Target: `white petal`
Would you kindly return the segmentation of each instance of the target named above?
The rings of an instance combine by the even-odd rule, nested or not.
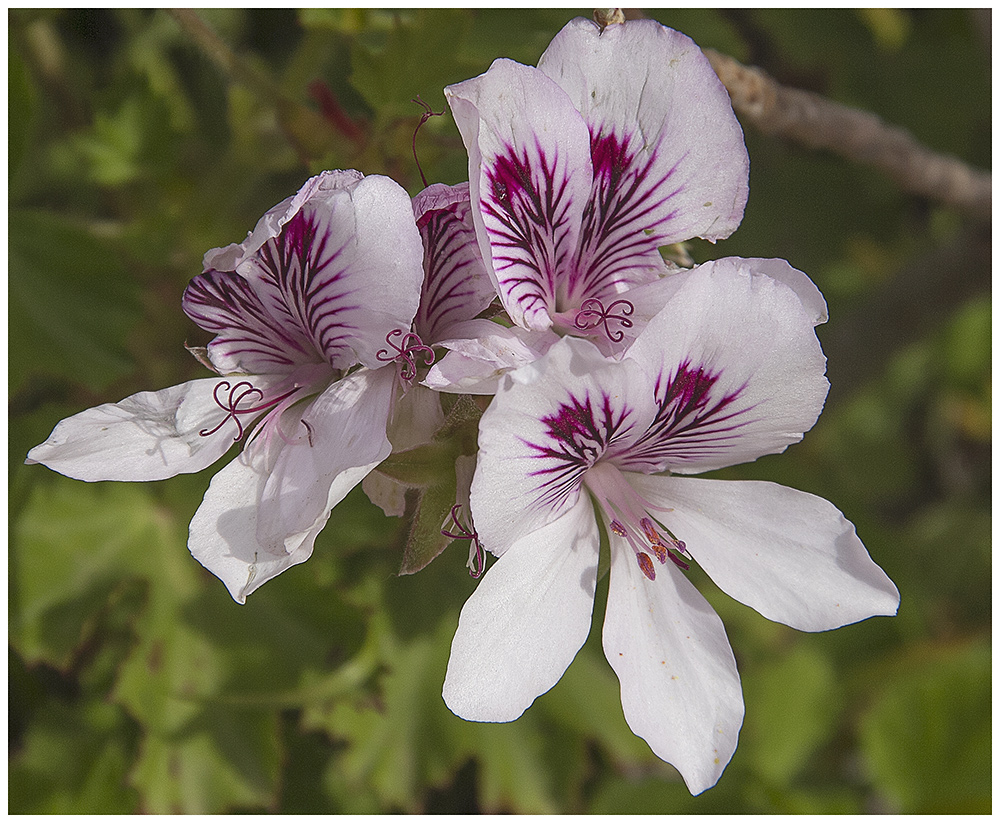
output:
[[[555,519],[577,501],[586,471],[604,454],[625,448],[630,440],[645,431],[654,413],[652,384],[634,363],[609,361],[588,341],[565,337],[542,358],[506,376],[502,387],[480,420],[478,465],[470,494],[475,525],[485,548],[498,556],[520,537]]]
[[[237,272],[247,279],[275,324],[308,340],[333,368],[346,369],[359,363],[376,369],[386,361],[378,353],[390,354],[385,337],[394,330],[408,331],[418,305],[423,274],[423,249],[408,194],[390,178],[376,175],[360,179],[353,172],[328,175],[294,213],[283,214],[280,234],[270,236],[253,254],[240,261]]]
[[[475,319],[453,325],[449,331],[454,336],[439,343],[448,353],[431,367],[423,384],[437,391],[478,394],[496,394],[501,376],[508,372],[533,362],[561,338],[552,331],[537,332],[516,327],[508,328],[488,320]]]
[[[498,287],[499,294],[514,324],[543,331],[551,325],[551,315],[574,272],[567,264],[577,248],[582,216],[592,184],[589,134],[581,116],[558,85],[537,69],[501,58],[485,74],[444,90],[469,153],[470,185],[474,219],[484,261]]]
[[[337,170],[323,172],[307,180],[296,194],[288,197],[272,208],[261,218],[242,244],[231,244],[227,247],[211,250],[204,255],[204,271],[212,269],[231,272],[257,252],[266,242],[277,237],[286,223],[301,211],[302,207],[313,198],[322,197],[323,190],[334,190],[355,185],[363,179],[363,175],[355,170],[342,171]]]
[[[463,608],[452,647],[443,692],[445,702],[456,715],[469,720],[499,722],[515,720],[541,694],[549,690],[558,681],[589,634],[597,572],[599,535],[593,508],[585,497],[562,518],[520,539],[491,567]]]
[[[608,174],[622,180],[618,185],[620,196],[629,180],[637,189],[619,200],[626,209],[633,202],[640,203],[645,225],[655,236],[655,245],[665,245],[699,236],[713,240],[726,237],[739,225],[747,197],[748,160],[741,129],[732,109],[729,95],[700,49],[688,37],[650,20],[632,20],[600,30],[593,22],[577,17],[557,34],[539,61],[539,68],[559,83],[581,113],[595,139],[595,180],[601,176],[599,134],[612,150],[616,166]]]
[[[815,423],[826,396],[825,360],[815,333],[815,305],[805,306],[798,290],[755,269],[752,262],[730,257],[675,276],[680,286],[629,348],[626,359],[634,360],[656,379],[659,410],[648,435],[619,467],[648,473],[666,470],[683,473],[701,472],[756,459],[761,455],[783,451]]]
[[[394,369],[366,370],[362,369],[333,384],[308,406],[294,430],[284,434],[295,439],[281,446],[260,498],[261,514],[258,523],[258,539],[262,545],[279,546],[295,536],[309,531],[328,516],[330,511],[367,473],[388,456],[392,448],[386,434],[396,380]]]
[[[284,570],[307,559],[311,555],[315,538],[325,521],[304,534],[298,535],[294,545],[288,549],[263,546],[257,540],[258,509],[255,503],[268,477],[260,465],[253,465],[246,451],[215,475],[190,525],[188,546],[193,556],[224,583],[232,596],[238,603],[244,603],[247,595]]]
[[[153,481],[202,470],[220,458],[259,413],[233,417],[219,401],[226,404],[230,389],[239,384],[254,385],[265,388],[279,378],[217,378],[192,381],[155,392],[140,392],[114,404],[106,404],[86,410],[60,422],[47,440],[28,452],[27,464],[41,463],[66,476],[85,481]],[[246,402],[237,406],[246,409]]]
[[[677,767],[693,795],[715,785],[735,750],[743,716],[743,703],[736,663],[722,623],[705,599],[672,563],[656,567],[656,580],[646,579],[636,562],[634,553],[624,541],[612,536],[612,567],[603,636],[605,654],[620,680],[623,712],[631,730],[646,741],[657,756]]]
[[[766,275],[785,284],[795,292],[808,316],[815,326],[824,323],[829,319],[826,301],[813,281],[804,273],[794,268],[785,260],[778,258],[723,258],[704,264],[699,268],[702,272],[709,271],[716,267],[745,267],[754,272]]]
[[[827,630],[874,616],[896,614],[900,593],[880,567],[873,562],[850,522],[828,500],[769,482],[716,480],[629,475],[632,485],[652,503],[672,507],[674,511],[664,515],[664,522],[686,545],[691,555],[721,589],[768,618],[807,632]]]

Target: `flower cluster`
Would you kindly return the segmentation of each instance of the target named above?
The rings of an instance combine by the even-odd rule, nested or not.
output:
[[[357,483],[390,515],[403,514],[405,484],[385,469],[387,459],[440,437],[447,394],[481,395],[476,455],[455,462],[457,494],[441,537],[470,539],[470,571],[482,580],[462,611],[442,690],[445,702],[460,718],[498,722],[513,720],[559,680],[590,632],[602,544],[611,558],[603,649],[620,682],[625,719],[659,757],[675,765],[694,794],[715,784],[735,749],[744,712],[739,677],[723,624],[686,575],[696,562],[722,590],[771,619],[805,631],[821,631],[897,610],[898,593],[838,510],[821,498],[773,484],[688,477],[782,451],[814,425],[826,397],[825,361],[813,328],[826,320],[826,302],[808,277],[781,260],[727,258],[681,269],[661,249],[693,238],[722,239],[738,228],[747,198],[748,158],[728,96],[703,55],[689,38],[647,20],[601,26],[578,18],[556,36],[535,68],[500,59],[484,74],[444,90],[468,153],[469,183],[430,186],[412,199],[392,179],[349,171],[325,171],[265,214],[244,242],[210,251],[182,297],[183,310],[214,339],[195,354],[215,375],[87,410],[63,421],[27,458],[78,480],[152,481],[204,469],[240,443],[238,455],[216,474],[190,526],[189,549],[240,601],[268,580],[308,557],[332,510]],[[498,558],[486,572],[485,552]]]

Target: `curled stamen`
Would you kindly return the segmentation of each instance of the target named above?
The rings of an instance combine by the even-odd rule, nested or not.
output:
[[[428,184],[418,159],[416,149],[416,143],[417,133],[430,117],[435,116],[441,116],[446,112],[435,112],[418,96],[410,101],[417,104],[425,109],[413,134],[412,143],[412,151],[417,168],[424,186],[426,188]]]
[[[216,404],[227,414],[217,426],[210,430],[204,429],[199,431],[200,436],[207,437],[219,431],[226,422],[231,419],[236,422],[238,430],[233,442],[240,440],[244,434],[244,427],[238,416],[244,414],[254,413],[270,407],[273,403],[258,407],[252,405],[253,399],[249,408],[239,408],[239,404],[248,396],[255,395],[257,400],[264,400],[264,393],[247,381],[241,381],[232,385],[228,380],[223,380],[214,387],[213,398]],[[229,391],[229,397],[224,401],[219,398],[219,391]]]
[[[624,328],[631,328],[633,324],[629,318],[634,312],[634,305],[627,300],[621,299],[615,301],[605,308],[603,302],[595,297],[584,300],[574,320],[574,326],[578,329],[584,331],[594,329],[602,324],[607,337],[613,342],[621,342],[624,337],[624,332],[620,330],[612,331],[609,326],[609,321],[617,321]],[[619,314],[613,314],[617,306],[622,306]]]
[[[444,529],[440,530],[442,535],[455,539],[465,539],[473,541],[473,552],[470,552],[469,568],[471,577],[478,579],[485,572],[485,552],[480,542],[476,531],[468,529],[458,518],[458,512],[461,508],[461,504],[456,504],[451,508],[450,517],[457,533]]]
[[[417,365],[414,361],[414,356],[418,354],[424,355],[424,364],[428,366],[434,363],[435,356],[433,350],[428,346],[424,345],[419,336],[412,332],[404,334],[401,329],[394,329],[387,334],[386,342],[396,354],[391,354],[388,349],[381,350],[375,355],[380,362],[390,362],[402,359],[403,365],[400,375],[403,380],[410,381],[416,376]],[[392,338],[403,335],[398,345],[392,341]]]

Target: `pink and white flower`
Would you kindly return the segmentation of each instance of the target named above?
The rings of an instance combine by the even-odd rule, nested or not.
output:
[[[395,361],[406,371],[412,363],[405,352],[388,348],[385,341],[408,334],[418,306],[422,277],[422,247],[407,193],[389,178],[336,170],[311,178],[298,193],[269,210],[245,241],[205,255],[205,272],[191,281],[183,296],[183,309],[199,326],[215,335],[202,359],[219,374],[90,409],[61,421],[46,441],[29,452],[27,463],[41,463],[65,475],[87,481],[149,481],[202,470],[223,456],[238,441],[245,440],[241,453],[215,476],[190,526],[189,547],[194,557],[221,579],[237,602],[286,568],[306,560],[333,507],[391,451],[386,431],[399,383]]]
[[[533,364],[510,373],[481,422],[478,463],[470,495],[479,542],[498,558],[462,610],[444,685],[444,699],[453,712],[468,720],[510,722],[559,680],[590,632],[602,527],[610,547],[610,584],[602,638],[606,657],[619,677],[625,719],[659,757],[677,766],[693,794],[714,785],[734,752],[744,712],[736,664],[721,621],[684,573],[696,561],[722,590],[771,619],[805,631],[821,631],[897,610],[898,590],[869,556],[851,524],[826,500],[772,483],[683,477],[783,451],[815,423],[826,397],[825,361],[813,328],[826,317],[823,298],[807,278],[782,261],[751,261],[729,258],[671,277],[674,293],[620,360],[608,359],[589,341],[567,336]]]
[[[669,271],[658,248],[697,237],[714,240],[728,236],[740,223],[747,196],[748,161],[741,130],[725,90],[704,55],[689,38],[647,19],[604,27],[579,18],[570,22],[552,41],[535,68],[499,58],[485,74],[444,90],[468,151],[473,215],[484,262],[515,329],[492,332],[477,349],[470,341],[433,368],[430,379],[441,387],[451,383],[467,391],[493,391],[499,374],[536,357],[558,339],[555,333],[591,337],[605,353],[620,353],[662,303],[657,294],[634,291]]]

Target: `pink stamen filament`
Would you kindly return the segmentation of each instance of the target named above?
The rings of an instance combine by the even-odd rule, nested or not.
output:
[[[417,133],[430,117],[439,116],[443,116],[446,111],[438,112],[434,112],[419,96],[410,101],[417,104],[425,109],[421,117],[420,121],[414,131],[412,141],[412,150],[415,162],[423,184],[425,188],[428,186],[427,180],[424,174],[417,155],[416,146]]]
[[[452,532],[447,529],[442,529],[441,534],[450,538],[472,540],[474,552],[470,552],[470,576],[477,580],[485,572],[485,552],[480,542],[476,530],[467,528],[459,519],[458,514],[462,504],[456,504],[451,509],[450,516],[456,532]]]
[[[401,361],[403,365],[399,376],[404,380],[409,381],[415,377],[417,368],[414,358],[418,354],[423,356],[425,365],[430,366],[435,361],[435,354],[429,346],[424,345],[419,336],[412,332],[404,334],[401,329],[395,329],[386,334],[386,342],[396,354],[391,354],[389,349],[383,349],[376,353],[377,359],[382,362]],[[398,345],[391,339],[398,336],[402,336]]]
[[[599,462],[589,469],[586,476],[585,484],[609,519],[609,529],[611,533],[626,540],[635,554],[637,562],[644,575],[651,580],[655,580],[655,568],[649,555],[651,551],[662,565],[669,559],[681,569],[687,570],[691,567],[678,555],[691,559],[686,550],[686,545],[665,528],[666,536],[661,533],[653,519],[647,515],[648,511],[670,511],[670,509],[653,505],[640,496],[615,466],[606,462]]]
[[[265,396],[263,391],[248,381],[242,381],[232,384],[227,380],[223,380],[216,385],[213,391],[213,399],[218,406],[227,413],[218,425],[212,429],[204,429],[199,431],[200,436],[207,437],[219,431],[226,422],[231,419],[237,424],[237,432],[233,442],[240,440],[244,435],[244,427],[239,415],[255,414],[269,410],[297,391],[296,389],[260,405],[240,408],[240,404],[245,398],[255,395],[257,400],[263,401]],[[220,400],[219,394],[220,390],[230,392],[226,401]]]
[[[631,328],[633,324],[629,318],[634,312],[634,305],[626,299],[620,299],[613,302],[606,308],[601,300],[596,298],[589,298],[584,300],[574,320],[574,326],[578,329],[584,331],[590,330],[602,325],[605,333],[612,342],[621,342],[625,336],[622,330],[611,331],[608,321],[617,321],[624,328]],[[618,315],[612,313],[618,306],[622,306]]]

